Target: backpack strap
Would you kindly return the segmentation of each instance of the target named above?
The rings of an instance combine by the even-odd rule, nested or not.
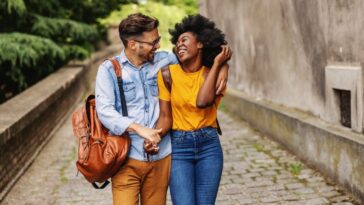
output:
[[[216,117],[217,131],[219,135],[222,135],[222,131],[220,126],[219,123],[218,119]]]
[[[110,58],[107,60],[110,60],[113,65],[114,70],[117,77],[118,84],[120,97],[121,101],[122,113],[123,116],[128,116],[128,114],[125,97],[123,87],[122,72],[122,68],[119,62],[114,58]]]
[[[170,71],[169,66],[167,66],[162,68],[161,69],[162,75],[165,87],[167,88],[169,92],[171,92],[172,86],[172,80]]]
[[[110,182],[111,181],[107,180],[105,182],[104,181],[102,185],[98,185],[97,183],[93,182],[92,185],[95,189],[104,189]]]

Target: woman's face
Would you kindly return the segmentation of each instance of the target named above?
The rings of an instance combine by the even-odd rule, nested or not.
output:
[[[187,61],[197,57],[199,53],[199,51],[203,46],[203,44],[197,41],[196,35],[194,33],[190,32],[186,32],[182,34],[181,34],[178,39],[176,43],[176,53],[179,60],[179,61],[183,63]]]

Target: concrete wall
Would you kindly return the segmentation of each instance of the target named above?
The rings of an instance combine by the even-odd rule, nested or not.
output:
[[[200,12],[214,21],[226,33],[227,39],[234,52],[231,62],[227,94],[223,101],[228,110],[249,122],[253,126],[279,142],[300,158],[346,188],[350,192],[356,196],[364,203],[364,138],[362,127],[363,73],[361,69],[364,62],[364,12],[364,1],[360,0],[228,0],[224,1],[214,0],[200,0]],[[337,96],[333,96],[334,90],[340,88],[356,92],[351,94],[351,111],[356,110],[351,116],[356,126],[351,129],[342,126],[339,121],[337,111],[339,105]],[[340,72],[326,71],[336,67]]]
[[[74,61],[65,67],[60,69],[46,78],[20,94],[0,105],[0,203],[12,186],[26,170],[43,147],[52,136],[52,133],[63,120],[65,116],[75,109],[74,106],[79,104],[80,100],[84,98],[89,93],[94,91],[90,86],[95,78],[97,69],[104,59],[111,57],[122,49],[118,46],[113,46],[105,49],[104,51],[93,54],[90,59],[83,61]]]
[[[332,63],[341,62],[357,62],[361,65],[364,61],[364,19],[364,1],[360,0],[229,0],[225,1],[213,0],[200,0],[200,9],[201,13],[215,21],[219,27],[225,32],[230,45],[235,53],[231,62],[231,71],[229,81],[230,86],[251,96],[313,113],[314,115],[322,117],[325,112],[325,66]]]
[[[325,175],[343,186],[350,193],[357,197],[364,205],[364,136],[339,125],[332,125],[316,117],[304,112],[278,105],[262,100],[257,100],[238,91],[229,89],[222,102],[229,111],[249,122],[257,129],[281,144],[288,150],[293,153],[308,165],[318,170]]]

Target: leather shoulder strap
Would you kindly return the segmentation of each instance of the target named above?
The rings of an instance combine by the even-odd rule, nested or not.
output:
[[[110,60],[113,65],[114,70],[117,77],[119,78],[120,77],[121,79],[122,75],[121,69],[122,69],[118,61],[114,58],[110,58],[107,60]]]
[[[167,88],[169,92],[171,92],[172,86],[172,80],[170,71],[169,66],[167,66],[162,68],[161,69],[162,75],[165,87]]]
[[[110,58],[107,60],[110,60],[113,65],[114,70],[117,77],[118,84],[120,97],[122,110],[122,115],[124,116],[128,116],[127,106],[126,103],[123,87],[122,72],[122,68],[119,62],[114,58]]]

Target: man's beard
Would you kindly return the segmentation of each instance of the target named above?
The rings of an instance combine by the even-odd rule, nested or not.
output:
[[[140,55],[141,58],[145,59],[145,61],[152,62],[154,60],[155,50],[150,50],[148,53]],[[138,48],[143,49],[144,49],[144,48],[142,45]]]
[[[156,51],[152,51],[148,53],[147,57],[147,61],[151,61],[150,62],[154,60],[155,52]]]

